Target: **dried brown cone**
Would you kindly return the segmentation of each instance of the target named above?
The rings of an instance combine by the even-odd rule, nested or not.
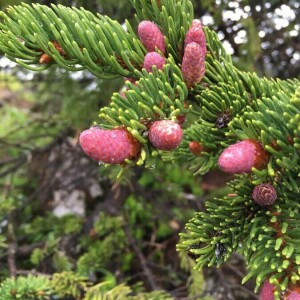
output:
[[[277,194],[276,190],[271,184],[265,183],[266,184],[261,184],[255,187],[253,191],[252,196],[253,200],[258,204],[262,206],[268,206],[273,205],[275,201],[277,198]]]

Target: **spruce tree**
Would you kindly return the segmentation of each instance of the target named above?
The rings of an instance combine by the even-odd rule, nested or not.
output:
[[[178,249],[195,259],[195,267],[198,271],[204,266],[219,266],[230,258],[233,252],[241,253],[245,257],[249,271],[243,282],[255,277],[257,290],[261,290],[261,299],[297,299],[300,276],[300,223],[298,198],[299,190],[300,87],[297,79],[282,80],[258,77],[255,73],[244,72],[236,68],[220,42],[215,32],[201,25],[200,20],[194,20],[192,2],[187,0],[130,0],[136,12],[137,30],[127,21],[123,25],[105,16],[77,8],[70,8],[59,5],[50,7],[34,4],[9,7],[6,12],[0,14],[0,49],[9,59],[30,70],[43,71],[55,64],[69,71],[88,70],[97,77],[105,79],[124,77],[126,88],[125,92],[113,94],[109,106],[102,108],[94,126],[84,131],[80,137],[80,143],[85,153],[100,163],[121,164],[124,169],[134,165],[149,167],[158,159],[171,163],[183,160],[195,175],[202,175],[212,168],[218,167],[226,173],[234,174],[234,179],[228,183],[231,192],[223,197],[206,201],[206,212],[197,212],[186,226],[186,232],[182,233]]]

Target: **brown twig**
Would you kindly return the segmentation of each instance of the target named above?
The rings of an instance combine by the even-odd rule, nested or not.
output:
[[[17,270],[16,273],[16,275],[22,275],[26,276],[29,275],[42,276],[51,278],[53,276],[45,273],[38,272],[34,270],[26,271],[28,270]]]
[[[15,257],[17,245],[15,239],[14,229],[13,224],[13,211],[11,211],[8,216],[8,230],[7,235],[8,247],[8,251],[7,260],[9,271],[11,277],[15,277],[17,268],[16,267],[16,262]],[[10,176],[7,183],[6,188],[4,191],[3,195],[3,199],[5,199],[6,200],[9,196],[11,189],[12,176]]]
[[[252,299],[257,299],[257,300],[259,299],[259,295],[255,294],[253,291],[242,285],[238,284],[230,284],[231,289],[234,290],[238,289],[244,292],[245,292],[246,295],[251,295]]]
[[[155,281],[154,276],[149,268],[148,268],[146,259],[145,257],[138,246],[132,235],[128,226],[125,226],[125,232],[129,241],[129,242],[140,261],[142,269],[143,269],[144,273],[148,280],[150,286],[152,290],[156,290],[160,289],[157,285]]]
[[[9,242],[8,245],[8,257],[7,259],[9,271],[11,277],[15,277],[17,272],[15,256],[17,247],[17,245],[15,241],[14,232],[13,226],[11,220],[9,220],[8,229],[8,238]],[[11,218],[12,217],[8,218],[11,219]],[[11,213],[10,216],[12,215]]]
[[[30,245],[25,245],[19,246],[16,252],[16,255],[22,257],[26,257],[30,255],[36,248],[43,248],[45,244],[45,242],[43,241],[41,242],[37,242]]]

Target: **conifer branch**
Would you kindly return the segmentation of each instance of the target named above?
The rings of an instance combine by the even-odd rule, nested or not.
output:
[[[130,35],[119,23],[101,15],[95,15],[83,9],[69,8],[59,5],[52,5],[52,8],[36,4],[31,5],[23,4],[19,6],[9,7],[6,14],[1,12],[0,17],[2,21],[0,25],[0,50],[7,54],[8,58],[29,69],[39,71],[47,69],[52,61],[56,63],[63,68],[72,71],[87,69],[97,76],[104,78],[112,78],[118,76],[131,76],[136,69],[140,69],[143,61],[144,53],[143,47],[138,39],[131,31]],[[45,53],[48,57],[45,62]]]
[[[167,47],[167,52],[172,55],[177,62],[182,61],[184,39],[185,35],[189,28],[194,17],[192,2],[188,0],[176,1],[178,0],[156,0],[146,1],[130,0],[136,11],[136,18],[138,22],[145,20],[150,20],[159,25],[161,29],[165,34],[165,40]]]
[[[187,253],[194,259],[198,270],[205,266],[219,266],[235,252],[243,253],[250,271],[243,281],[256,277],[257,288],[267,281],[276,288],[275,297],[279,298],[280,292],[285,292],[299,281],[300,247],[299,187],[300,161],[299,156],[300,140],[300,80],[278,80],[258,77],[255,73],[244,72],[236,68],[218,38],[216,33],[205,27],[202,32],[201,22],[193,23],[193,11],[191,1],[163,0],[130,0],[136,11],[136,18],[143,26],[139,27],[139,39],[127,21],[127,31],[118,23],[106,17],[80,9],[57,6],[26,5],[10,7],[6,13],[0,13],[0,49],[12,60],[29,69],[44,70],[54,63],[70,71],[85,69],[102,78],[121,76],[129,77],[124,94],[115,93],[109,106],[102,108],[100,112],[100,128],[87,129],[81,136],[80,145],[89,156],[107,163],[139,164],[149,162],[160,153],[165,160],[182,160],[197,174],[203,174],[218,164],[221,169],[237,175],[229,184],[230,192],[226,197],[207,201],[205,212],[196,213],[186,226],[187,232],[182,234],[178,249]],[[194,25],[201,31],[201,38],[205,36],[207,45],[201,45],[192,40],[185,46],[186,37]],[[184,130],[182,143],[181,121],[188,114],[193,115],[195,122]],[[263,190],[260,201],[255,198],[254,189],[263,186],[271,187],[269,191]],[[175,146],[164,145],[166,136],[160,137],[161,132],[165,132]],[[109,154],[116,149],[114,155],[123,154],[122,159]],[[106,139],[106,144],[99,150],[99,143]],[[220,157],[227,159],[227,164],[220,164]],[[146,61],[149,54],[154,63]],[[175,151],[169,152],[164,150],[173,150],[181,143]],[[274,193],[270,203],[270,191]]]

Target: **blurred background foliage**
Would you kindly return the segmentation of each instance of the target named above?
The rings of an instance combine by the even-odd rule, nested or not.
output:
[[[157,161],[150,169],[135,168],[126,170],[122,177],[116,180],[120,167],[101,167],[82,154],[78,143],[78,135],[84,129],[89,127],[97,119],[99,108],[107,104],[113,92],[119,91],[123,85],[123,78],[105,82],[86,72],[69,73],[54,66],[44,73],[33,73],[24,70],[2,57],[0,61],[0,109],[1,113],[0,134],[0,283],[0,294],[13,300],[19,295],[25,299],[48,299],[53,294],[58,299],[95,299],[97,294],[104,298],[108,295],[124,295],[124,299],[259,299],[252,291],[253,282],[241,287],[240,282],[246,271],[241,257],[235,256],[219,270],[213,269],[194,272],[192,259],[178,256],[175,249],[179,234],[195,210],[201,210],[206,199],[223,193],[226,188],[224,175],[215,170],[202,177],[195,177],[182,165],[165,165]],[[299,33],[299,1],[243,1],[202,0],[194,1],[195,15],[205,24],[215,29],[239,68],[256,72],[260,75],[284,78],[299,77],[300,52]],[[121,22],[126,18],[134,22],[134,12],[127,0],[113,1],[106,0],[58,1],[34,1],[46,5],[57,4],[81,6],[94,12],[104,13]],[[0,9],[4,10],[9,5],[21,4],[19,0],[0,0]],[[17,281],[12,278],[19,276]]]

